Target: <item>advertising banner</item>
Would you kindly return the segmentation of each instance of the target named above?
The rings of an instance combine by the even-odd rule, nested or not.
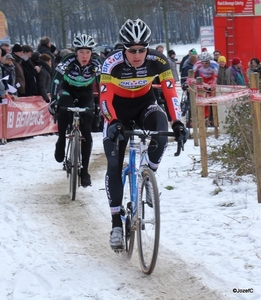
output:
[[[57,132],[57,124],[53,124],[53,118],[50,114],[48,110],[48,105],[41,96],[34,96],[30,97],[19,97],[17,101],[9,100],[7,105],[6,118],[6,139],[9,139],[25,137],[56,132]]]
[[[216,0],[216,14],[224,14],[228,13],[239,14],[248,14],[253,15],[254,13],[254,0],[250,0],[230,1],[231,0],[224,1],[220,0]]]
[[[3,42],[9,42],[8,32],[8,28],[7,21],[3,12],[1,10],[0,13],[0,41]]]
[[[214,46],[215,41],[214,40],[214,27],[212,26],[201,26],[200,29],[200,39],[201,47],[212,46]]]
[[[200,29],[200,35],[201,37],[208,36],[214,36],[214,27],[212,26],[201,26]]]

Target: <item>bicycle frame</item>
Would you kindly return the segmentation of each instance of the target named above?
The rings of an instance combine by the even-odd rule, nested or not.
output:
[[[175,134],[172,132],[153,132],[141,130],[136,130],[132,131],[125,131],[125,135],[130,136],[129,149],[129,160],[127,165],[122,172],[122,182],[124,188],[128,177],[129,181],[130,193],[126,204],[122,208],[121,218],[124,226],[125,248],[128,259],[131,258],[134,246],[135,232],[137,232],[137,236],[138,250],[141,267],[143,272],[148,275],[153,271],[156,263],[159,245],[160,225],[160,216],[159,197],[157,184],[154,173],[148,166],[148,146],[147,139],[153,136],[170,136]],[[139,150],[140,154],[139,167],[138,169],[136,163],[137,145],[134,140],[135,135],[139,137]],[[147,201],[147,192],[150,195],[151,203]],[[180,153],[180,146],[178,146],[178,150],[176,156]],[[118,149],[118,144],[114,147]],[[147,254],[151,252],[151,257]],[[147,238],[151,235],[151,239]],[[148,187],[149,192],[146,191]]]
[[[81,145],[82,137],[80,129],[80,113],[89,112],[91,113],[91,111],[88,107],[84,108],[76,107],[67,107],[66,110],[73,113],[73,120],[69,134],[65,137],[67,137],[68,141],[64,163],[64,168],[67,172],[67,178],[71,177],[70,178],[70,194],[71,200],[75,200],[76,192],[76,186],[80,187],[80,179],[82,164],[81,149]],[[78,181],[78,185],[77,184]]]
[[[132,205],[132,217],[136,214],[137,206],[137,194],[138,192],[136,183],[137,181],[136,159],[136,151],[135,147],[134,138],[132,135],[130,139],[129,150],[129,161],[127,166],[123,169],[122,174],[122,182],[123,186],[125,185],[128,174],[130,174],[130,190],[131,194],[130,194]],[[123,221],[126,222],[125,218]],[[124,216],[121,217],[124,218]]]

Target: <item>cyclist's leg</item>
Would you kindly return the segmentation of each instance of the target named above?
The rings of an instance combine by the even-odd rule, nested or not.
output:
[[[84,188],[91,185],[91,177],[88,171],[89,166],[89,162],[92,149],[92,146],[93,142],[91,132],[92,124],[94,116],[93,115],[85,114],[81,114],[80,130],[84,139],[82,140],[81,147],[82,159],[81,180],[81,184]],[[85,91],[84,97],[78,97],[79,101],[77,105],[80,107],[86,107],[93,108],[94,105],[92,92],[90,91],[87,95]],[[86,99],[91,99],[87,101],[86,100]]]
[[[58,124],[58,137],[59,135],[56,145],[55,154],[55,158],[57,162],[62,162],[64,159],[65,153],[66,133],[66,132],[68,125],[72,123],[72,114],[64,110],[61,110],[60,107],[68,107],[73,105],[73,98],[67,91],[63,90],[61,90],[59,94],[58,107],[58,114],[57,118]]]
[[[139,119],[138,124],[139,127],[147,130],[156,131],[168,131],[168,121],[166,115],[162,109],[157,105],[151,105],[145,109],[142,113]],[[154,137],[151,141],[148,148],[149,166],[153,171],[156,171],[160,162],[165,149],[167,145],[168,137]]]
[[[107,170],[105,180],[106,191],[108,199],[111,212],[112,220],[112,232],[110,238],[110,244],[113,249],[122,249],[123,247],[122,227],[122,223],[120,215],[121,204],[123,195],[122,177],[121,179],[124,156],[127,143],[126,141],[120,141],[118,154],[114,156],[111,154],[114,150],[114,144],[107,136],[107,128],[108,124],[105,121],[103,133],[104,134],[103,139],[104,149],[107,160]]]

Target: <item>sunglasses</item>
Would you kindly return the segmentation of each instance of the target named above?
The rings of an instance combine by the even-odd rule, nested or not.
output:
[[[144,47],[138,49],[130,48],[125,47],[125,48],[128,52],[132,54],[141,53],[145,53],[147,50],[148,46]]]

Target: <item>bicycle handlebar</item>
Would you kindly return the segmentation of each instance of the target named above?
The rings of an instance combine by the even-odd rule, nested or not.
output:
[[[124,132],[124,136],[137,136],[140,138],[148,138],[158,136],[175,136],[174,132],[166,131],[154,131],[137,129],[135,130],[127,130]],[[182,139],[182,141],[178,141],[174,140],[177,142],[177,150],[174,154],[175,157],[179,156],[181,152],[181,150],[184,151],[184,143]],[[119,147],[119,136],[118,136],[115,141],[115,144],[114,151],[112,151],[112,155],[114,156],[118,153]]]
[[[127,136],[138,136],[140,138],[145,137],[143,138],[147,138],[155,136],[175,136],[174,132],[166,131],[154,131],[146,130],[137,129],[133,130],[128,130],[124,131],[124,135]]]
[[[77,107],[62,107],[59,109],[66,111],[70,111],[76,113],[86,113],[92,115],[94,114],[94,109],[92,109],[88,107],[83,108]]]

